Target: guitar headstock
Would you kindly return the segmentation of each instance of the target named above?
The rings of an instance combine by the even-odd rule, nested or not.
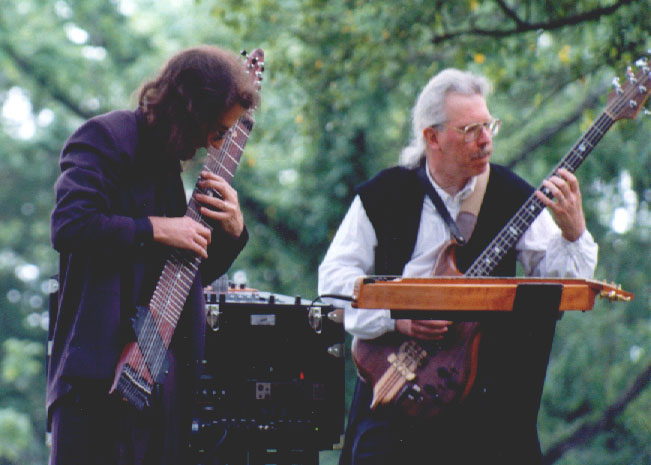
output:
[[[257,48],[249,55],[244,49],[241,54],[245,61],[245,65],[252,80],[256,86],[259,91],[261,84],[262,78],[262,74],[264,70],[264,53],[262,49]]]
[[[651,91],[651,71],[647,56],[636,61],[635,65],[639,69],[635,74],[631,66],[627,67],[627,81],[622,86],[616,77],[613,81],[615,89],[609,96],[608,106],[606,112],[615,120],[627,118],[632,119],[636,117],[638,113],[643,107]]]
[[[614,283],[610,284],[605,282],[591,281],[593,285],[597,288],[599,293],[598,296],[601,298],[605,298],[611,301],[622,301],[627,302],[633,300],[634,294],[630,292],[622,290],[621,285],[617,285]]]

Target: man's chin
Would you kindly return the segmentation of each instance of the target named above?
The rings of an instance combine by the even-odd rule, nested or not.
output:
[[[488,155],[478,158],[477,158],[472,161],[473,167],[476,171],[476,174],[480,174],[484,172],[488,167],[490,158],[490,155]]]

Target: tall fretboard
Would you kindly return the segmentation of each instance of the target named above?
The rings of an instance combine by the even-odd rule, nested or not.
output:
[[[201,258],[193,252],[174,248],[166,261],[148,306],[138,309],[134,325],[137,342],[128,346],[119,363],[113,387],[128,401],[138,409],[144,408],[148,403],[155,383],[163,380],[166,369],[167,351],[201,262]],[[250,109],[239,119],[227,133],[219,150],[209,147],[203,170],[209,171],[222,177],[230,184],[239,165],[244,148],[254,124],[253,115],[254,109]],[[185,215],[200,223],[212,231],[212,227],[199,212],[200,205],[195,200],[195,194],[216,195],[212,191],[201,187],[197,181]],[[264,56],[262,50],[256,49],[248,58],[247,62],[251,79],[259,84],[263,67]]]
[[[642,68],[635,77],[631,75],[629,81],[625,87],[619,87],[612,93],[607,107],[598,117],[572,148],[550,173],[548,177],[554,175],[560,168],[564,168],[571,172],[575,172],[588,155],[614,123],[621,118],[634,118],[649,95],[649,81],[651,81],[651,75],[646,61],[640,64]],[[470,266],[464,275],[471,277],[488,276],[501,260],[518,241],[545,207],[533,193],[492,241]],[[539,188],[547,197],[553,197],[547,188],[541,185]]]
[[[166,262],[149,304],[149,308],[157,323],[159,333],[166,347],[168,346],[201,262],[201,257],[192,252],[180,249],[174,249]],[[231,128],[221,149],[217,151],[211,147],[208,151],[206,160],[203,169],[221,176],[230,184],[239,165],[243,150],[253,126],[251,115],[247,113]],[[213,194],[196,184],[185,215],[213,230],[199,212],[199,205],[194,198],[194,194],[199,193],[209,195]]]

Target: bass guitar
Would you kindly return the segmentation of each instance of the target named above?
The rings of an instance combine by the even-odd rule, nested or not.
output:
[[[115,392],[140,411],[150,405],[151,395],[155,385],[162,382],[166,373],[167,351],[201,260],[199,256],[193,253],[179,249],[174,249],[164,265],[163,270],[147,307],[139,307],[133,322],[136,341],[126,345],[119,360],[110,392]],[[253,113],[255,109],[251,108],[244,113],[228,132],[220,149],[209,147],[203,169],[215,173],[231,183],[239,165],[243,150],[254,124]],[[264,67],[264,52],[260,49],[255,49],[245,60],[250,79],[259,87]],[[192,194],[185,215],[213,230],[199,212],[199,206]],[[193,193],[213,194],[197,184]]]
[[[479,345],[481,337],[480,324],[475,321],[461,321],[454,324],[451,331],[442,341],[431,344],[413,339],[396,332],[388,333],[374,340],[355,340],[352,350],[353,359],[362,378],[373,385],[374,395],[371,408],[393,405],[408,416],[431,417],[439,414],[464,400],[470,392],[476,377]],[[630,73],[628,82],[611,93],[605,109],[551,172],[549,178],[562,168],[574,173],[616,120],[635,118],[649,96],[651,89],[651,73],[647,59],[636,62],[640,69],[636,74]],[[456,268],[455,243],[451,242],[445,249],[434,268],[434,276],[464,276],[470,278],[487,277],[517,242],[545,207],[533,193],[463,274]],[[538,189],[550,198],[554,197],[548,189],[541,185]],[[404,308],[389,306],[385,304],[375,308]]]

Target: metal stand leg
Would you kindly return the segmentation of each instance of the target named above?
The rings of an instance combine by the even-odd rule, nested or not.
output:
[[[500,458],[500,463],[509,464],[522,463],[539,464],[541,456],[537,430],[537,420],[546,372],[559,313],[558,309],[562,291],[561,285],[543,283],[518,285],[513,312],[508,317],[483,324],[482,349],[486,357],[478,363],[486,382],[487,398],[484,430],[490,439],[486,441],[494,456]]]

